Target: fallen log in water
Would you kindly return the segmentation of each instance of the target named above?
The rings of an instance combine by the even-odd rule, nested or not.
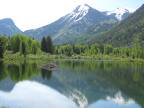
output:
[[[57,67],[57,65],[53,63],[49,63],[49,64],[43,66],[40,68],[47,70],[55,70]]]

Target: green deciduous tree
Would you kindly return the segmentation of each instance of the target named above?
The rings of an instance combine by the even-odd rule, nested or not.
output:
[[[30,54],[36,54],[39,49],[40,51],[40,46],[39,42],[35,40],[24,35],[18,34],[16,35],[15,35],[11,38],[9,40],[9,44],[8,48],[14,53],[21,52],[19,53],[23,55]]]
[[[140,58],[142,54],[142,47],[141,46],[139,37],[137,37],[133,39],[133,44],[132,48],[133,46],[132,50],[132,54],[133,58]]]
[[[27,54],[27,48],[26,43],[22,41],[20,44],[20,54],[24,55],[25,58]]]
[[[104,50],[104,54],[111,54],[113,52],[113,48],[112,45],[108,45],[110,44],[106,45],[105,44]]]
[[[32,54],[37,54],[37,53],[39,49],[39,43],[38,42],[33,40],[32,42],[31,49],[32,53],[31,51]]]

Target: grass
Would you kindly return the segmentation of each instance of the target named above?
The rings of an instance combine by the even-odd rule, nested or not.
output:
[[[30,54],[26,56],[26,58],[22,55],[19,53],[12,54],[11,52],[6,52],[4,56],[4,57],[3,61],[6,62],[20,62],[18,63],[25,61],[25,60],[28,61],[33,61],[37,62],[46,61],[50,61],[56,59],[56,60],[60,59],[59,60],[63,59],[76,60],[92,60],[107,61],[123,61],[138,62],[144,62],[144,59],[137,59],[139,58],[134,59],[130,57],[121,56],[107,55],[100,55],[102,54],[97,55],[93,55],[89,56],[85,55],[74,55],[70,56],[60,55],[52,55],[45,53],[41,53],[34,55],[35,54]]]

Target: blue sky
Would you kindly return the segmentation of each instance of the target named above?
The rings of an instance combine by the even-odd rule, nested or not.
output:
[[[134,11],[135,10],[143,4],[144,0],[0,0],[0,19],[5,18],[12,18],[18,27],[24,31],[24,30],[37,28],[48,24],[54,21],[72,11],[77,5],[86,3],[87,4],[88,4],[94,8],[101,11],[111,11],[116,9],[117,8],[126,8],[130,10],[130,11]]]
[[[95,2],[95,4],[93,4],[94,7],[101,10],[107,10],[105,9],[110,10],[112,10],[120,7],[124,8],[128,8],[129,9],[134,10],[141,6],[143,3],[144,5],[144,0],[94,0]]]

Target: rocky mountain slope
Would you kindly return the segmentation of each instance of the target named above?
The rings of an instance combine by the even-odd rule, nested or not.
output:
[[[23,33],[15,24],[12,19],[8,18],[4,18],[6,19],[1,19],[0,22],[0,35],[12,36],[12,35],[20,33],[20,34]]]

